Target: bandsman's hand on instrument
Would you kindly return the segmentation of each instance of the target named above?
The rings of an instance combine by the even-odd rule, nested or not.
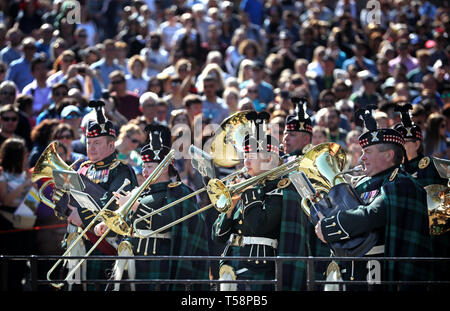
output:
[[[226,216],[227,218],[231,218],[235,207],[237,203],[240,199],[240,195],[237,194],[235,195],[230,199],[232,199],[231,204],[231,206],[229,210],[227,211]]]
[[[129,192],[124,193],[127,195],[120,194],[122,193],[113,192],[113,194],[116,199],[116,203],[120,206],[122,206],[129,200],[131,196],[131,192],[127,191]]]
[[[79,215],[78,210],[77,208],[72,206],[69,204],[68,203],[68,207],[71,211],[70,215],[68,217],[68,221],[74,225],[79,227],[82,226],[82,221]]]
[[[94,232],[97,236],[101,236],[105,233],[108,228],[106,224],[103,222],[102,222],[98,224],[94,227]]]
[[[321,220],[316,224],[315,228],[315,232],[317,236],[323,243],[327,243],[324,238],[321,230]]]

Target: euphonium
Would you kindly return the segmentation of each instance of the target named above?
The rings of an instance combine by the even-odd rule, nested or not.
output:
[[[210,179],[206,188],[211,204],[199,209],[156,230],[152,231],[149,235],[139,237],[147,238],[166,230],[171,227],[213,207],[221,213],[225,213],[232,207],[232,196],[233,196],[242,192],[246,189],[267,179],[276,179],[299,169],[298,164],[301,158],[299,157],[291,161],[283,164],[273,169],[256,176],[250,178],[242,182],[227,186],[223,180],[215,179]],[[194,194],[190,194],[170,204],[170,206],[165,206],[155,211],[136,220],[133,227],[135,228],[136,223],[140,221],[164,210],[192,196]]]
[[[342,211],[355,209],[364,203],[350,184],[346,182],[343,175],[354,170],[346,171],[344,169],[346,165],[346,155],[344,150],[339,144],[333,143],[325,143],[316,146],[308,151],[303,157],[299,164],[301,174],[306,175],[308,181],[312,186],[314,194],[313,197],[307,197],[311,202],[312,210],[308,207],[305,200],[302,201],[302,208],[308,216],[310,221],[315,225],[320,221],[321,215],[324,217],[330,217],[335,215]],[[368,252],[376,243],[378,239],[378,233],[374,231],[340,242],[334,242],[329,244],[336,256],[344,256],[357,257],[362,256]]]

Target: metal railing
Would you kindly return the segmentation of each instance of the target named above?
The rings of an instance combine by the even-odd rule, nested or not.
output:
[[[229,281],[221,280],[208,280],[186,279],[182,280],[162,279],[124,279],[120,280],[104,279],[79,280],[80,284],[93,284],[97,286],[100,284],[155,284],[157,291],[162,284],[183,284],[188,291],[193,284],[209,284],[215,290],[219,290],[219,284],[224,283],[244,284],[248,286],[258,284],[273,284],[275,291],[281,291],[283,282],[283,264],[287,262],[300,261],[306,261],[306,286],[308,291],[322,290],[323,286],[327,284],[338,284],[341,288],[345,285],[354,285],[369,286],[374,285],[367,281],[346,280],[334,281],[320,280],[316,279],[315,275],[317,271],[314,268],[315,263],[322,262],[349,262],[347,261],[360,262],[375,261],[382,262],[386,261],[401,262],[425,262],[429,264],[430,269],[437,263],[444,263],[448,265],[450,262],[450,258],[424,257],[251,257],[252,260],[259,260],[274,261],[275,271],[274,279],[266,280],[233,280]],[[30,291],[38,291],[41,285],[48,285],[51,289],[51,283],[59,283],[65,281],[56,279],[50,281],[38,278],[38,262],[58,260],[62,256],[41,256],[33,255],[29,256],[7,255],[0,255],[0,290],[5,291],[9,290],[8,277],[13,272],[8,269],[10,261],[24,261],[28,263],[29,269],[28,283]],[[219,261],[225,259],[220,256],[95,256],[91,255],[86,258],[88,260],[127,260],[129,259],[150,261],[163,260]],[[432,286],[450,285],[450,280],[405,281],[401,280],[391,281],[386,281],[380,280],[375,283],[378,285],[388,285],[395,286],[400,290],[402,286],[411,285],[420,285],[424,286],[428,289]],[[226,258],[235,261],[243,260],[247,261],[250,257],[228,257]],[[64,259],[83,259],[83,256],[71,256]]]

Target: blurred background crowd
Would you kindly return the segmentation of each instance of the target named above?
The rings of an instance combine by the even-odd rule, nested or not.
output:
[[[358,1],[354,0],[268,0],[217,1],[213,0],[52,0],[0,0],[0,162],[2,177],[0,181],[0,198],[2,206],[17,207],[31,188],[30,171],[50,141],[60,141],[59,154],[69,164],[86,157],[84,132],[87,122],[95,116],[88,106],[89,100],[104,100],[106,116],[116,126],[118,135],[116,146],[118,157],[133,166],[141,181],[139,151],[147,139],[145,126],[157,121],[171,128],[173,141],[187,125],[192,131],[197,124],[203,130],[202,141],[210,135],[207,124],[218,124],[237,111],[251,109],[270,112],[270,125],[280,130],[274,133],[281,143],[286,116],[293,112],[292,95],[306,97],[309,103],[307,112],[314,122],[312,144],[332,141],[341,144],[348,152],[351,167],[357,165],[362,151],[358,143],[363,123],[353,116],[358,108],[376,105],[375,117],[380,127],[391,127],[400,121],[400,114],[394,111],[395,103],[408,102],[413,104],[412,119],[423,130],[425,155],[449,159],[450,111],[450,43],[450,9],[447,1],[403,0]],[[183,180],[195,188],[195,175],[189,160],[179,159],[176,164]],[[37,219],[45,219],[52,211],[42,210]]]

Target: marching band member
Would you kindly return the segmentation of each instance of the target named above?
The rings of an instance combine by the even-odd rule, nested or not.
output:
[[[160,233],[144,238],[137,236],[125,238],[119,245],[119,255],[160,256],[208,256],[207,232],[203,216],[198,214]],[[172,162],[163,172],[156,182],[150,185],[149,189],[142,193],[139,201],[134,204],[132,208],[133,212],[129,219],[131,224],[137,219],[193,192],[188,186],[181,182],[177,172]],[[135,270],[137,279],[199,279],[208,280],[208,262],[204,260],[197,261],[183,260],[135,260],[127,262],[129,275],[131,270]],[[195,198],[191,197],[137,224],[140,236],[149,236],[151,232],[199,209]],[[141,157],[143,161],[143,175],[146,180],[154,170],[171,150],[163,144],[162,134],[168,133],[159,125],[151,125],[147,128],[150,132],[150,143],[141,149]],[[124,262],[119,259],[116,263],[114,272],[116,279],[120,279],[123,272]],[[114,193],[120,206],[124,204],[129,200],[131,193],[125,196],[118,193]],[[162,285],[159,290],[184,290],[184,285]],[[155,284],[136,284],[136,290],[155,290]],[[102,235],[107,229],[105,224],[101,223],[94,228],[98,235]],[[206,285],[192,285],[191,289],[200,290],[208,289]],[[175,176],[177,181],[171,182]],[[120,286],[116,286],[117,291]]]
[[[212,238],[220,243],[227,243],[223,253],[224,259],[220,264],[220,273],[221,279],[232,279],[269,280],[274,278],[275,267],[272,261],[250,259],[254,257],[279,256],[308,256],[308,241],[305,224],[309,221],[299,207],[300,197],[288,178],[279,178],[274,180],[267,180],[250,187],[233,200],[232,208],[226,213],[219,215],[212,228]],[[244,164],[250,176],[256,176],[279,165],[279,156],[278,141],[260,129],[245,137],[243,149],[245,155]],[[302,261],[297,261],[283,264],[283,290],[298,290],[305,289],[306,279],[305,271],[306,264]],[[257,128],[269,119],[267,112],[261,112],[257,115],[254,111],[247,114],[247,119],[252,120]],[[246,289],[244,284],[225,286],[231,283],[225,283],[221,285],[221,290]],[[273,285],[252,285],[250,290],[273,290]],[[233,261],[232,256],[249,256],[247,261]]]
[[[307,99],[303,98],[293,97],[291,99],[295,106],[294,114],[286,116],[286,120],[283,138],[284,154],[283,158],[287,160],[291,157],[301,155],[304,153],[303,148],[310,146],[312,138],[312,122],[309,116],[306,112]]]
[[[105,190],[103,195],[98,201],[100,209],[113,196],[112,192],[120,188],[125,179],[129,179],[131,182],[124,190],[130,190],[137,185],[137,178],[132,168],[128,165],[117,159],[114,143],[115,143],[116,134],[112,122],[106,119],[103,112],[104,103],[101,101],[92,101],[88,104],[96,110],[96,121],[91,121],[88,125],[86,130],[87,146],[87,156],[89,160],[81,164],[78,170],[78,173],[87,177]],[[74,240],[79,228],[83,228],[89,225],[91,221],[95,216],[90,210],[79,206],[76,207],[68,204],[70,211],[68,218],[69,222],[67,236],[68,241]],[[111,269],[111,262],[106,260],[87,260],[87,279],[106,279],[108,276],[106,270]],[[115,237],[111,234],[107,238],[100,243],[91,255],[116,255]],[[88,231],[86,234],[89,239],[84,241],[86,250],[90,249],[91,247],[98,239],[94,233]],[[94,285],[89,285],[87,289],[92,289]]]
[[[408,103],[401,106],[397,106],[396,110],[401,112],[402,118],[402,123],[397,124],[393,127],[400,132],[405,140],[405,149],[407,157],[405,165],[405,170],[412,175],[416,179],[417,183],[424,187],[435,185],[442,185],[448,193],[448,178],[442,178],[437,169],[438,164],[448,167],[448,160],[442,159],[437,160],[435,157],[427,157],[423,155],[423,139],[421,129],[412,122],[409,112],[412,109],[412,105]],[[438,224],[430,225],[431,237],[433,245],[433,255],[437,257],[450,257],[450,234],[447,221],[446,225]],[[438,263],[433,265],[436,272],[435,276],[440,280],[445,281],[450,279],[450,275],[449,270],[445,264]],[[429,222],[434,222],[431,217]]]
[[[291,99],[295,106],[294,114],[286,116],[286,119],[283,140],[283,144],[285,148],[285,155],[282,157],[287,161],[303,155],[308,148],[311,147],[312,135],[312,122],[309,116],[306,112],[307,104],[308,102],[306,98],[292,97]],[[310,245],[312,255],[318,257],[325,257],[330,256],[330,250],[317,237],[314,232],[314,226],[308,221],[307,228],[309,234],[307,236],[311,238]],[[316,280],[322,280],[324,272],[326,271],[327,261],[315,262]]]
[[[335,214],[321,219],[316,226],[316,234],[325,243],[344,242],[372,231],[378,232],[378,240],[374,247],[366,253],[365,257],[377,256],[394,257],[426,257],[431,255],[431,244],[428,226],[428,215],[424,207],[427,203],[425,190],[408,174],[403,171],[400,166],[404,156],[404,140],[401,134],[393,129],[384,128],[378,129],[370,109],[363,109],[361,115],[364,120],[367,131],[358,138],[363,151],[361,159],[364,164],[366,177],[359,182],[355,189],[367,205],[359,205],[356,209],[340,210]],[[388,260],[381,262],[350,262],[346,267],[346,272],[342,274],[345,280],[366,281],[370,284],[380,281],[416,281],[432,279],[432,273],[425,263],[413,261],[405,262],[393,262]],[[355,290],[362,288],[355,285]],[[347,287],[353,290],[353,285]]]

